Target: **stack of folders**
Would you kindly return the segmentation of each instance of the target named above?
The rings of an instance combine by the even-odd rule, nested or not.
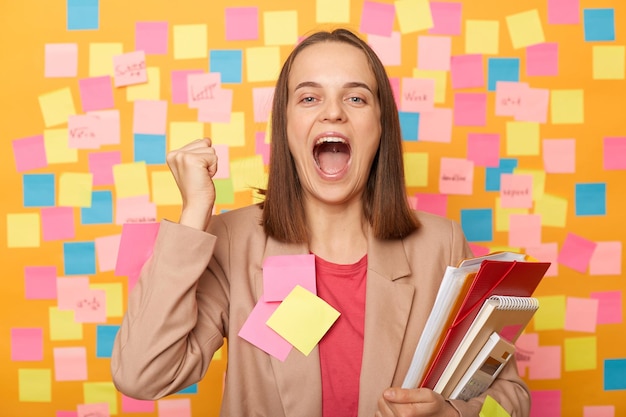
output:
[[[465,260],[456,267],[448,267],[444,276],[430,316],[427,321],[402,387],[406,388],[429,387],[449,399],[472,365],[476,367],[483,348],[489,351],[489,345],[494,344],[502,347],[507,343],[511,344],[522,332],[536,310],[536,299],[530,298],[551,264],[547,262],[538,262],[521,253],[509,252],[497,252],[485,256]],[[480,390],[468,390],[473,395]],[[490,376],[497,376],[495,372]]]

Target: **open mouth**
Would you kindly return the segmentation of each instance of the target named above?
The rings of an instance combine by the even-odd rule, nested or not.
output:
[[[315,145],[313,151],[313,155],[319,169],[326,175],[335,175],[346,168],[350,159],[351,153],[351,149],[348,143],[343,138],[329,137],[323,137]]]

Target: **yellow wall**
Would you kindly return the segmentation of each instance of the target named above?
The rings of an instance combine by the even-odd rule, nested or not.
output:
[[[59,278],[80,278],[65,272],[64,247],[67,242],[90,242],[122,234],[120,224],[82,224],[81,210],[90,203],[90,184],[69,186],[73,175],[90,173],[89,156],[97,152],[120,151],[121,164],[135,163],[133,149],[133,100],[166,100],[168,147],[172,144],[171,123],[197,121],[197,112],[186,105],[172,103],[171,70],[208,69],[208,50],[243,50],[243,82],[221,86],[233,91],[233,120],[242,115],[242,123],[223,134],[224,126],[204,123],[200,132],[229,146],[230,175],[221,185],[235,187],[233,203],[219,205],[218,209],[231,209],[253,202],[252,194],[243,188],[260,174],[254,139],[257,132],[265,132],[265,122],[253,120],[252,90],[274,85],[262,71],[283,61],[297,37],[319,27],[347,26],[359,30],[365,2],[359,0],[273,1],[100,1],[98,30],[68,30],[66,1],[2,0],[0,4],[1,109],[0,122],[0,175],[3,190],[0,253],[4,265],[0,307],[0,369],[0,414],[16,416],[68,416],[84,403],[108,402],[113,414],[129,416],[121,395],[111,389],[108,357],[97,357],[97,332],[120,323],[129,281],[97,259],[95,272],[87,276],[92,289],[106,289],[107,321],[95,323],[66,323],[57,328],[57,299],[27,299],[26,271],[31,267],[51,267]],[[446,216],[458,220],[478,209],[492,210],[492,236],[473,242],[479,250],[517,249],[554,262],[556,270],[544,279],[537,292],[543,306],[524,336],[524,352],[532,357],[530,368],[523,371],[535,398],[534,416],[626,416],[626,330],[622,306],[625,283],[621,278],[626,202],[624,195],[626,145],[624,57],[626,6],[622,0],[581,0],[570,25],[553,23],[564,14],[548,15],[548,6],[566,1],[528,0],[523,2],[462,0],[461,33],[431,35],[429,16],[436,4],[425,0],[376,1],[378,5],[397,7],[392,29],[401,39],[401,62],[387,67],[392,78],[429,78],[422,72],[430,57],[418,57],[418,44],[434,36],[450,40],[451,55],[482,54],[485,85],[454,90],[450,70],[441,70],[445,89],[437,89],[435,108],[460,110],[455,93],[478,93],[487,98],[485,126],[453,126],[450,142],[433,142],[427,137],[405,141],[411,186],[408,195],[440,193],[441,158],[468,158],[468,134],[481,133],[499,134],[500,158],[517,160],[516,176],[533,175],[533,202],[520,213],[540,216],[539,239],[546,251],[525,245],[509,245],[508,213],[502,210],[499,191],[485,191],[487,167],[477,164],[473,167],[469,193],[447,195]],[[121,143],[70,151],[63,143],[68,116],[84,114],[79,81],[90,77],[111,74],[110,61],[93,51],[105,44],[122,53],[134,52],[136,22],[167,22],[168,53],[145,55],[153,90],[137,87],[113,87],[113,108],[120,111]],[[490,57],[520,59],[519,81],[550,95],[546,121],[517,123],[513,117],[496,114],[496,92],[487,88],[487,68]],[[53,206],[69,206],[75,233],[50,236],[41,229],[55,224],[44,207],[25,205],[23,182],[34,174],[54,174]],[[142,415],[164,415],[172,400],[190,401],[193,416],[217,416],[226,355],[212,363],[206,378],[197,387],[197,394],[179,394],[150,405],[154,411]],[[114,184],[92,186],[94,191],[111,191],[114,204],[121,195],[148,194],[157,205],[157,218],[176,219],[179,208],[171,194],[161,195],[121,180]],[[257,7],[258,39],[226,40],[224,15],[227,7]],[[72,43],[78,48],[76,76],[46,78],[45,45]],[[546,42],[558,45],[558,75],[527,76],[527,45]],[[545,139],[572,139],[575,146],[574,172],[557,173],[547,163],[568,161],[563,152],[550,156],[544,151]],[[592,35],[608,25],[585,19],[583,9],[613,9],[616,38],[611,41],[585,39],[585,27]],[[17,159],[34,161],[38,147],[17,156],[13,147],[25,138],[43,135],[47,145],[44,163],[20,170]],[[592,215],[581,215],[583,197],[577,206],[576,188],[590,184],[607,192],[591,195],[603,208],[591,205]],[[17,347],[19,329],[35,329],[41,339],[27,339],[26,346],[40,347],[33,360],[12,360],[28,353]],[[54,353],[69,352],[60,348],[80,348],[73,352],[84,352],[83,367],[64,367]],[[605,137],[621,137],[621,146],[608,153],[617,156],[616,169],[605,169]],[[168,172],[164,164],[139,165],[151,186],[154,172]],[[278,54],[272,59],[249,65],[248,59],[257,49]],[[597,293],[614,292],[617,302],[597,302]],[[205,34],[181,39],[188,24]],[[73,107],[56,101],[60,92],[72,98]],[[73,380],[57,381],[57,373],[65,369]],[[591,251],[572,245],[576,238],[591,245]],[[198,46],[201,55],[185,58],[185,54]],[[463,227],[472,235],[477,230],[464,221]],[[572,260],[582,261],[580,271],[572,267]],[[29,189],[29,199],[43,196]],[[480,32],[486,27],[496,28],[494,33]],[[245,125],[242,136],[231,135]],[[424,208],[425,196],[416,201]]]

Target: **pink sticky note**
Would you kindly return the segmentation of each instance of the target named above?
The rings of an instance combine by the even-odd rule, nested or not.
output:
[[[70,278],[64,277],[57,277],[57,306],[59,310],[74,310],[76,306],[76,302],[81,298],[81,296],[89,291],[89,277],[74,277]]]
[[[176,70],[171,72],[171,79],[172,103],[177,104],[188,104],[188,84],[187,79],[189,74],[201,74],[205,72],[199,69],[197,70]]]
[[[135,50],[141,50],[148,54],[153,54],[164,55],[168,53],[168,34],[169,30],[167,21],[156,21],[152,22],[136,22],[135,27]]]
[[[263,286],[264,290],[263,297],[266,302],[282,301],[293,289],[297,285],[301,286],[314,294],[317,294],[315,272],[315,256],[311,254],[293,255],[273,256],[266,258],[263,264]]]
[[[491,251],[489,247],[480,245],[473,243],[469,243],[470,249],[471,249],[474,256],[481,256],[489,254]]]
[[[161,135],[166,134],[167,116],[167,101],[163,100],[136,100],[134,103],[133,126],[132,133]]]
[[[597,244],[590,240],[584,238],[573,233],[568,233],[558,255],[557,260],[560,264],[567,266],[581,273],[586,273],[592,256]]]
[[[79,115],[72,115],[68,116],[68,147],[76,149],[99,149],[104,133],[105,128],[102,119],[96,116],[88,114],[83,114]]]
[[[118,109],[114,109],[110,110],[106,110],[90,112],[87,114],[99,118],[101,122],[99,134],[100,145],[115,145],[120,144],[121,131],[120,124],[120,114]]]
[[[113,166],[121,163],[121,155],[120,151],[112,151],[108,152],[92,152],[88,154],[88,160],[89,170],[93,175],[93,186],[108,185],[114,185]]]
[[[500,138],[499,134],[481,133],[468,133],[467,150],[467,159],[474,162],[475,166],[494,167],[498,167],[500,162]]]
[[[106,294],[104,290],[88,290],[83,293],[80,298],[76,301],[74,309],[75,317],[75,321],[81,323],[102,323],[106,322]]]
[[[452,41],[450,37],[432,36],[418,36],[417,68],[421,70],[427,70],[446,71],[450,70],[451,52]]]
[[[622,291],[606,291],[602,292],[594,292],[590,293],[590,298],[598,300],[598,305],[597,324],[615,324],[622,323],[623,310],[622,307]]]
[[[553,277],[558,275],[558,264],[557,260],[558,254],[558,244],[555,242],[551,242],[547,243],[543,243],[539,245],[532,247],[526,247],[526,253],[531,256],[540,261],[545,262],[551,262],[550,266],[546,272],[545,276],[548,277],[552,276]]]
[[[126,396],[122,394],[121,407],[123,412],[144,413],[150,413],[154,412],[155,406],[155,401],[151,400],[139,400],[132,398]]]
[[[43,332],[41,328],[11,328],[11,361],[39,361],[43,360]]]
[[[57,270],[55,266],[27,266],[24,268],[25,290],[25,299],[47,299],[49,300],[57,298],[56,286],[57,284]]]
[[[368,35],[367,41],[368,43],[376,53],[384,65],[389,66],[396,66],[401,65],[402,58],[401,47],[401,35],[399,32],[393,31],[391,36],[381,36],[372,34]]]
[[[255,153],[261,155],[263,160],[264,165],[269,163],[270,147],[269,143],[265,143],[265,132],[255,132]]]
[[[92,403],[88,404],[77,404],[77,417],[95,417],[93,416],[102,417],[110,417],[109,404],[107,403]]]
[[[615,417],[615,405],[589,405],[587,406],[583,406],[583,417]]]
[[[515,121],[520,121],[542,123],[547,123],[550,90],[546,89],[528,88],[523,94],[521,104],[514,115]]]
[[[603,141],[603,151],[604,161],[603,165],[605,170],[626,170],[626,137],[605,137]]]
[[[97,76],[99,77],[84,78],[79,80],[79,87],[82,106],[83,111],[85,112],[109,109],[114,108],[114,102],[112,84],[110,76]]]
[[[529,380],[540,380],[561,379],[562,360],[562,347],[557,345],[558,346],[537,346],[536,353],[532,358],[529,364]]]
[[[257,87],[252,89],[253,101],[253,105],[254,123],[264,123],[268,121],[271,112],[273,99],[275,90],[275,87]]]
[[[396,104],[397,107],[400,108],[401,94],[400,92],[401,88],[400,86],[401,82],[399,77],[390,77],[389,80]]]
[[[574,173],[576,160],[575,155],[576,143],[575,139],[544,139],[542,149],[544,167],[545,173]]]
[[[402,78],[402,91],[401,110],[407,112],[419,112],[433,109],[434,105],[435,89],[435,79]]]
[[[56,417],[78,417],[78,413],[75,411],[57,411],[56,413]]]
[[[121,225],[127,223],[149,223],[156,222],[157,214],[156,205],[149,201],[149,196],[145,195],[146,196],[138,196],[121,198],[117,198],[115,204],[116,205],[115,212],[115,224]]]
[[[206,123],[229,123],[231,118],[233,97],[233,90],[229,89],[218,89],[213,92],[213,97],[211,100],[203,101],[198,106],[197,120]]]
[[[580,13],[581,13],[579,0],[548,0],[548,24],[578,24],[580,21]]]
[[[501,207],[506,208],[532,208],[533,203],[532,200],[532,175],[509,174],[505,173],[501,175],[501,188],[500,192],[501,202]]]
[[[590,260],[589,269],[589,275],[605,275],[622,276],[622,241],[602,241],[600,242],[596,242],[597,245]]]
[[[127,276],[129,280],[129,288],[133,287],[144,264],[152,254],[153,249],[160,225],[159,223],[127,223],[123,225],[115,271],[115,275],[120,276]]]
[[[226,41],[247,40],[254,40],[258,39],[258,7],[225,7],[225,21]]]
[[[558,43],[542,43],[526,47],[526,74],[529,76],[557,76],[559,72],[558,57]]]
[[[392,4],[387,4],[371,1],[364,1],[363,6],[359,32],[366,34],[371,34],[383,36],[391,36],[395,17],[395,6]]]
[[[213,178],[216,179],[221,179],[230,178],[230,174],[229,155],[230,154],[228,145],[213,145],[218,159],[218,169],[216,173]]]
[[[55,378],[56,381],[83,381],[87,379],[87,366],[86,351],[85,347],[54,347],[53,351]]]
[[[430,6],[433,23],[433,27],[429,29],[428,34],[446,35],[460,35],[462,28],[462,3],[442,2],[430,2]]]
[[[75,230],[74,207],[43,207],[41,211],[42,233],[44,241],[65,240],[71,240],[75,238]]]
[[[522,105],[523,99],[529,87],[527,83],[515,82],[507,82],[499,81],[496,83],[495,106],[495,114],[499,116],[515,116],[521,107]]]
[[[45,60],[44,75],[46,78],[65,77],[76,77],[78,65],[78,47],[76,43],[52,43],[45,45]]]
[[[450,58],[450,66],[451,84],[453,89],[476,88],[484,87],[485,81],[484,67],[483,60],[483,56],[479,54],[468,54],[466,55],[455,55]]]
[[[529,366],[539,346],[539,339],[537,333],[522,333],[515,343],[515,349],[516,347],[515,356],[519,373],[522,377],[526,375],[526,370]]]
[[[258,348],[282,361],[286,359],[293,346],[283,338],[266,324],[267,321],[279,306],[281,302],[265,302],[261,297],[239,331],[238,335]]]
[[[561,416],[561,402],[562,390],[542,390],[544,391],[531,390],[531,399],[533,406],[530,412],[530,417],[548,417]]]
[[[48,165],[45,150],[43,135],[35,136],[12,140],[14,157],[17,171],[21,173],[27,171],[46,167]]]
[[[450,194],[471,195],[473,191],[473,181],[474,167],[473,162],[465,159],[457,158],[450,158],[442,157],[441,159],[439,183],[439,192],[443,194]]]
[[[188,106],[191,108],[198,108],[203,105],[206,105],[217,100],[218,99],[216,92],[221,89],[221,74],[218,72],[210,72],[212,73],[192,74],[187,75],[187,89]]]
[[[425,141],[445,143],[450,143],[452,138],[452,125],[453,113],[452,109],[446,108],[431,108],[433,109],[421,111],[418,128],[418,139],[421,141]]]
[[[598,308],[598,300],[591,298],[567,297],[566,304],[566,310],[564,330],[583,332],[595,333],[596,329]]]
[[[184,398],[180,399],[163,399],[157,401],[158,407],[158,417],[191,417],[191,402],[189,398]]]
[[[144,83],[148,82],[146,59],[144,50],[135,51],[119,55],[113,56],[114,74],[114,83],[116,87],[119,87]]]
[[[447,210],[448,196],[443,194],[417,193],[415,196],[417,201],[416,204],[416,209],[428,212],[445,217],[447,216]]]
[[[541,244],[541,216],[531,214],[527,215],[521,214],[511,214],[509,218],[509,236],[508,245],[512,247],[535,247]]]
[[[454,112],[454,122],[456,126],[484,126],[486,122],[487,96],[485,93],[457,93],[453,96],[455,97]]]
[[[100,272],[114,271],[115,270],[121,237],[120,233],[115,235],[96,237],[94,240],[98,270]]]

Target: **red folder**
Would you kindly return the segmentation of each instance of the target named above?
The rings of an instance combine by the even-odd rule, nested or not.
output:
[[[486,299],[493,295],[531,296],[550,266],[550,262],[534,262],[502,261],[484,260],[481,265],[472,282],[452,323],[445,333],[441,345],[420,386],[433,389],[483,304]]]

